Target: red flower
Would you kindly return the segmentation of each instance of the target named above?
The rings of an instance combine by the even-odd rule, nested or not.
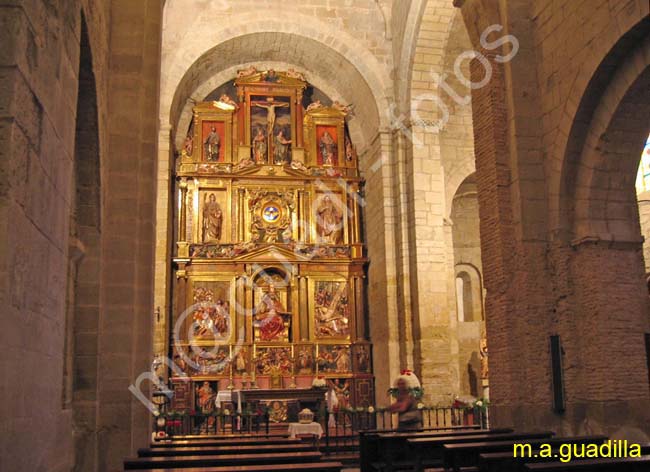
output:
[[[408,369],[406,369],[401,371],[401,375],[411,375],[412,373],[412,371]]]

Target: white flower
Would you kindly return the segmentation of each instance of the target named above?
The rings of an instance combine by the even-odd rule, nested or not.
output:
[[[479,399],[476,403],[476,406],[481,407],[483,406],[483,402],[480,400]]]
[[[420,402],[420,403],[417,404],[417,409],[421,410],[422,409],[424,408],[424,404]]]
[[[224,409],[223,413],[227,416],[228,415],[230,415],[230,410],[228,409]]]
[[[368,413],[374,413],[375,409],[371,406],[369,406],[368,409]]]

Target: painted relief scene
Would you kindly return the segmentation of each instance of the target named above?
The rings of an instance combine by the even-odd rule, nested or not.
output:
[[[191,336],[193,340],[222,341],[229,341],[231,333],[230,283],[231,282],[197,282],[197,286],[193,288],[193,311],[191,315]]]
[[[347,282],[327,281],[316,281],[314,293],[314,315],[315,335],[319,338],[348,338],[350,331],[350,305]]]
[[[320,373],[346,373],[351,371],[351,364],[350,347],[346,345],[319,345],[318,350],[317,366]]]

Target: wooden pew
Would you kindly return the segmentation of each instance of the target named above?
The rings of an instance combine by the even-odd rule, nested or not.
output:
[[[422,470],[423,465],[439,466],[442,465],[444,446],[446,444],[455,444],[473,442],[517,441],[551,438],[555,433],[548,431],[537,432],[515,433],[455,436],[428,438],[416,438],[407,440],[412,458],[414,458],[415,466],[414,470]]]
[[[171,448],[184,446],[187,447],[212,447],[227,446],[250,445],[277,445],[294,444],[302,442],[301,439],[297,438],[292,439],[287,437],[288,438],[274,438],[270,439],[258,438],[248,438],[221,440],[177,440],[165,442],[155,442],[150,445],[151,448]]]
[[[250,445],[228,446],[190,447],[160,448],[143,448],[138,450],[138,457],[158,457],[181,456],[221,455],[226,454],[262,454],[274,452],[279,453],[308,452],[316,450],[315,445],[308,443],[300,443],[296,444],[274,445]]]
[[[320,462],[322,455],[320,452],[298,452],[294,453],[241,454],[202,456],[187,456],[153,457],[129,458],[124,461],[124,470],[148,469],[191,468],[221,467],[243,465],[259,465],[290,464],[314,462]],[[291,469],[288,465],[286,468]]]
[[[435,430],[404,432],[364,432],[360,433],[360,462],[361,472],[370,472],[377,469],[377,465],[384,463],[389,464],[401,461],[400,457],[408,447],[407,440],[413,438],[422,438],[445,437],[460,435],[465,436],[486,435],[511,433],[512,429],[508,428],[489,430],[472,429],[468,430],[442,428]]]
[[[611,458],[589,459],[582,459],[565,463],[559,461],[525,464],[523,470],[533,472],[582,472],[586,471],[605,472],[648,472],[650,469],[650,455],[645,455],[637,458]]]
[[[533,449],[531,457],[514,457],[512,450],[505,452],[480,453],[479,458],[479,468],[480,472],[523,472],[525,463],[556,462],[557,458],[540,457],[540,449]],[[641,445],[641,455],[650,455],[650,443]],[[559,449],[554,448],[551,454],[558,454],[558,458],[560,453]]]
[[[512,456],[514,444],[528,444],[533,449],[547,443],[552,447],[558,447],[562,444],[602,444],[608,437],[601,435],[594,436],[582,436],[559,438],[551,438],[520,440],[486,441],[480,442],[469,442],[457,444],[443,444],[443,463],[445,468],[450,470],[457,471],[462,467],[478,467],[481,453],[492,452],[503,452],[510,451]]]
[[[218,467],[198,468],[151,469],[147,472],[277,472],[285,472],[290,469],[293,472],[340,472],[344,466],[339,462],[329,462],[323,462],[292,464],[288,465],[284,464],[272,465],[254,465]]]

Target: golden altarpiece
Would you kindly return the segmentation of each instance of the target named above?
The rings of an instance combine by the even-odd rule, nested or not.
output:
[[[363,182],[359,176],[357,158],[344,123],[350,108],[336,102],[330,107],[317,100],[305,107],[303,93],[309,85],[298,72],[257,71],[253,68],[240,72],[235,82],[236,100],[224,94],[219,100],[195,104],[192,126],[176,164],[177,228],[174,262],[173,311],[171,349],[175,364],[171,374],[174,391],[173,410],[210,411],[216,392],[234,388],[286,412],[287,402],[313,392],[312,383],[318,377],[337,392],[340,406],[360,406],[375,403],[370,346],[367,337],[364,285],[366,260],[362,241],[360,196]],[[272,420],[284,421],[283,415],[272,416]]]

